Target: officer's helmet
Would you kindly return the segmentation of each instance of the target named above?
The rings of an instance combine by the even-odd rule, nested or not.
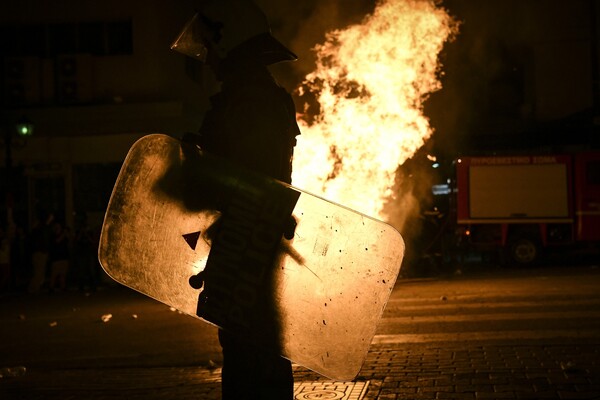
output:
[[[270,28],[265,14],[250,0],[205,0],[200,3],[198,11],[185,27],[171,48],[175,50],[204,62],[209,51],[213,51],[221,59],[234,56],[255,57],[266,65],[272,64],[280,61],[294,60],[298,57],[279,42],[271,35]]]

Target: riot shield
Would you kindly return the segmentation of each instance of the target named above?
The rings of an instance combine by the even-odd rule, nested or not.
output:
[[[227,161],[202,152],[195,147],[165,135],[156,134],[143,137],[132,146],[124,162],[108,206],[100,239],[99,259],[106,272],[118,282],[192,316],[197,317],[259,345],[276,347],[284,357],[330,378],[340,380],[352,380],[359,372],[399,271],[404,252],[404,243],[399,233],[389,225],[281,182],[240,168]]]

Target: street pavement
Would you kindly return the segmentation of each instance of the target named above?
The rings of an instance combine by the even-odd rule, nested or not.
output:
[[[423,279],[400,279],[393,292],[362,369],[353,382],[335,382],[295,364],[295,398],[303,399],[600,399],[600,267],[565,267],[528,270],[505,270]],[[96,294],[69,293],[6,296],[0,300],[0,372],[7,376],[0,378],[0,399],[220,399],[220,354],[214,327],[171,310],[165,306],[125,288],[111,285]]]

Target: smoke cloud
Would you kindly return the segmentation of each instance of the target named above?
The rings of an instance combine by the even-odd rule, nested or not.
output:
[[[316,45],[324,42],[326,33],[336,29],[340,29],[359,22],[363,19],[365,15],[373,11],[375,4],[375,0],[307,0],[303,1],[285,0],[256,0],[257,4],[262,8],[269,18],[273,35],[298,55],[298,61],[291,63],[283,63],[273,67],[274,72],[282,85],[291,90],[295,90],[301,83],[306,75],[314,70],[316,57],[313,49]]]

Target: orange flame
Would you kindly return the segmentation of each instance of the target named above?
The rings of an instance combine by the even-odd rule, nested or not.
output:
[[[328,33],[325,43],[315,47],[317,54],[317,68],[308,75],[299,90],[302,95],[305,90],[315,93],[321,111],[310,124],[302,115],[299,120],[301,132],[295,152],[293,181],[294,185],[369,215],[385,220],[384,205],[392,196],[396,170],[419,149],[433,133],[428,120],[423,114],[423,104],[430,93],[440,89],[438,56],[445,42],[456,33],[457,25],[444,9],[437,7],[435,0],[380,0],[373,13],[365,17],[361,24]]]

